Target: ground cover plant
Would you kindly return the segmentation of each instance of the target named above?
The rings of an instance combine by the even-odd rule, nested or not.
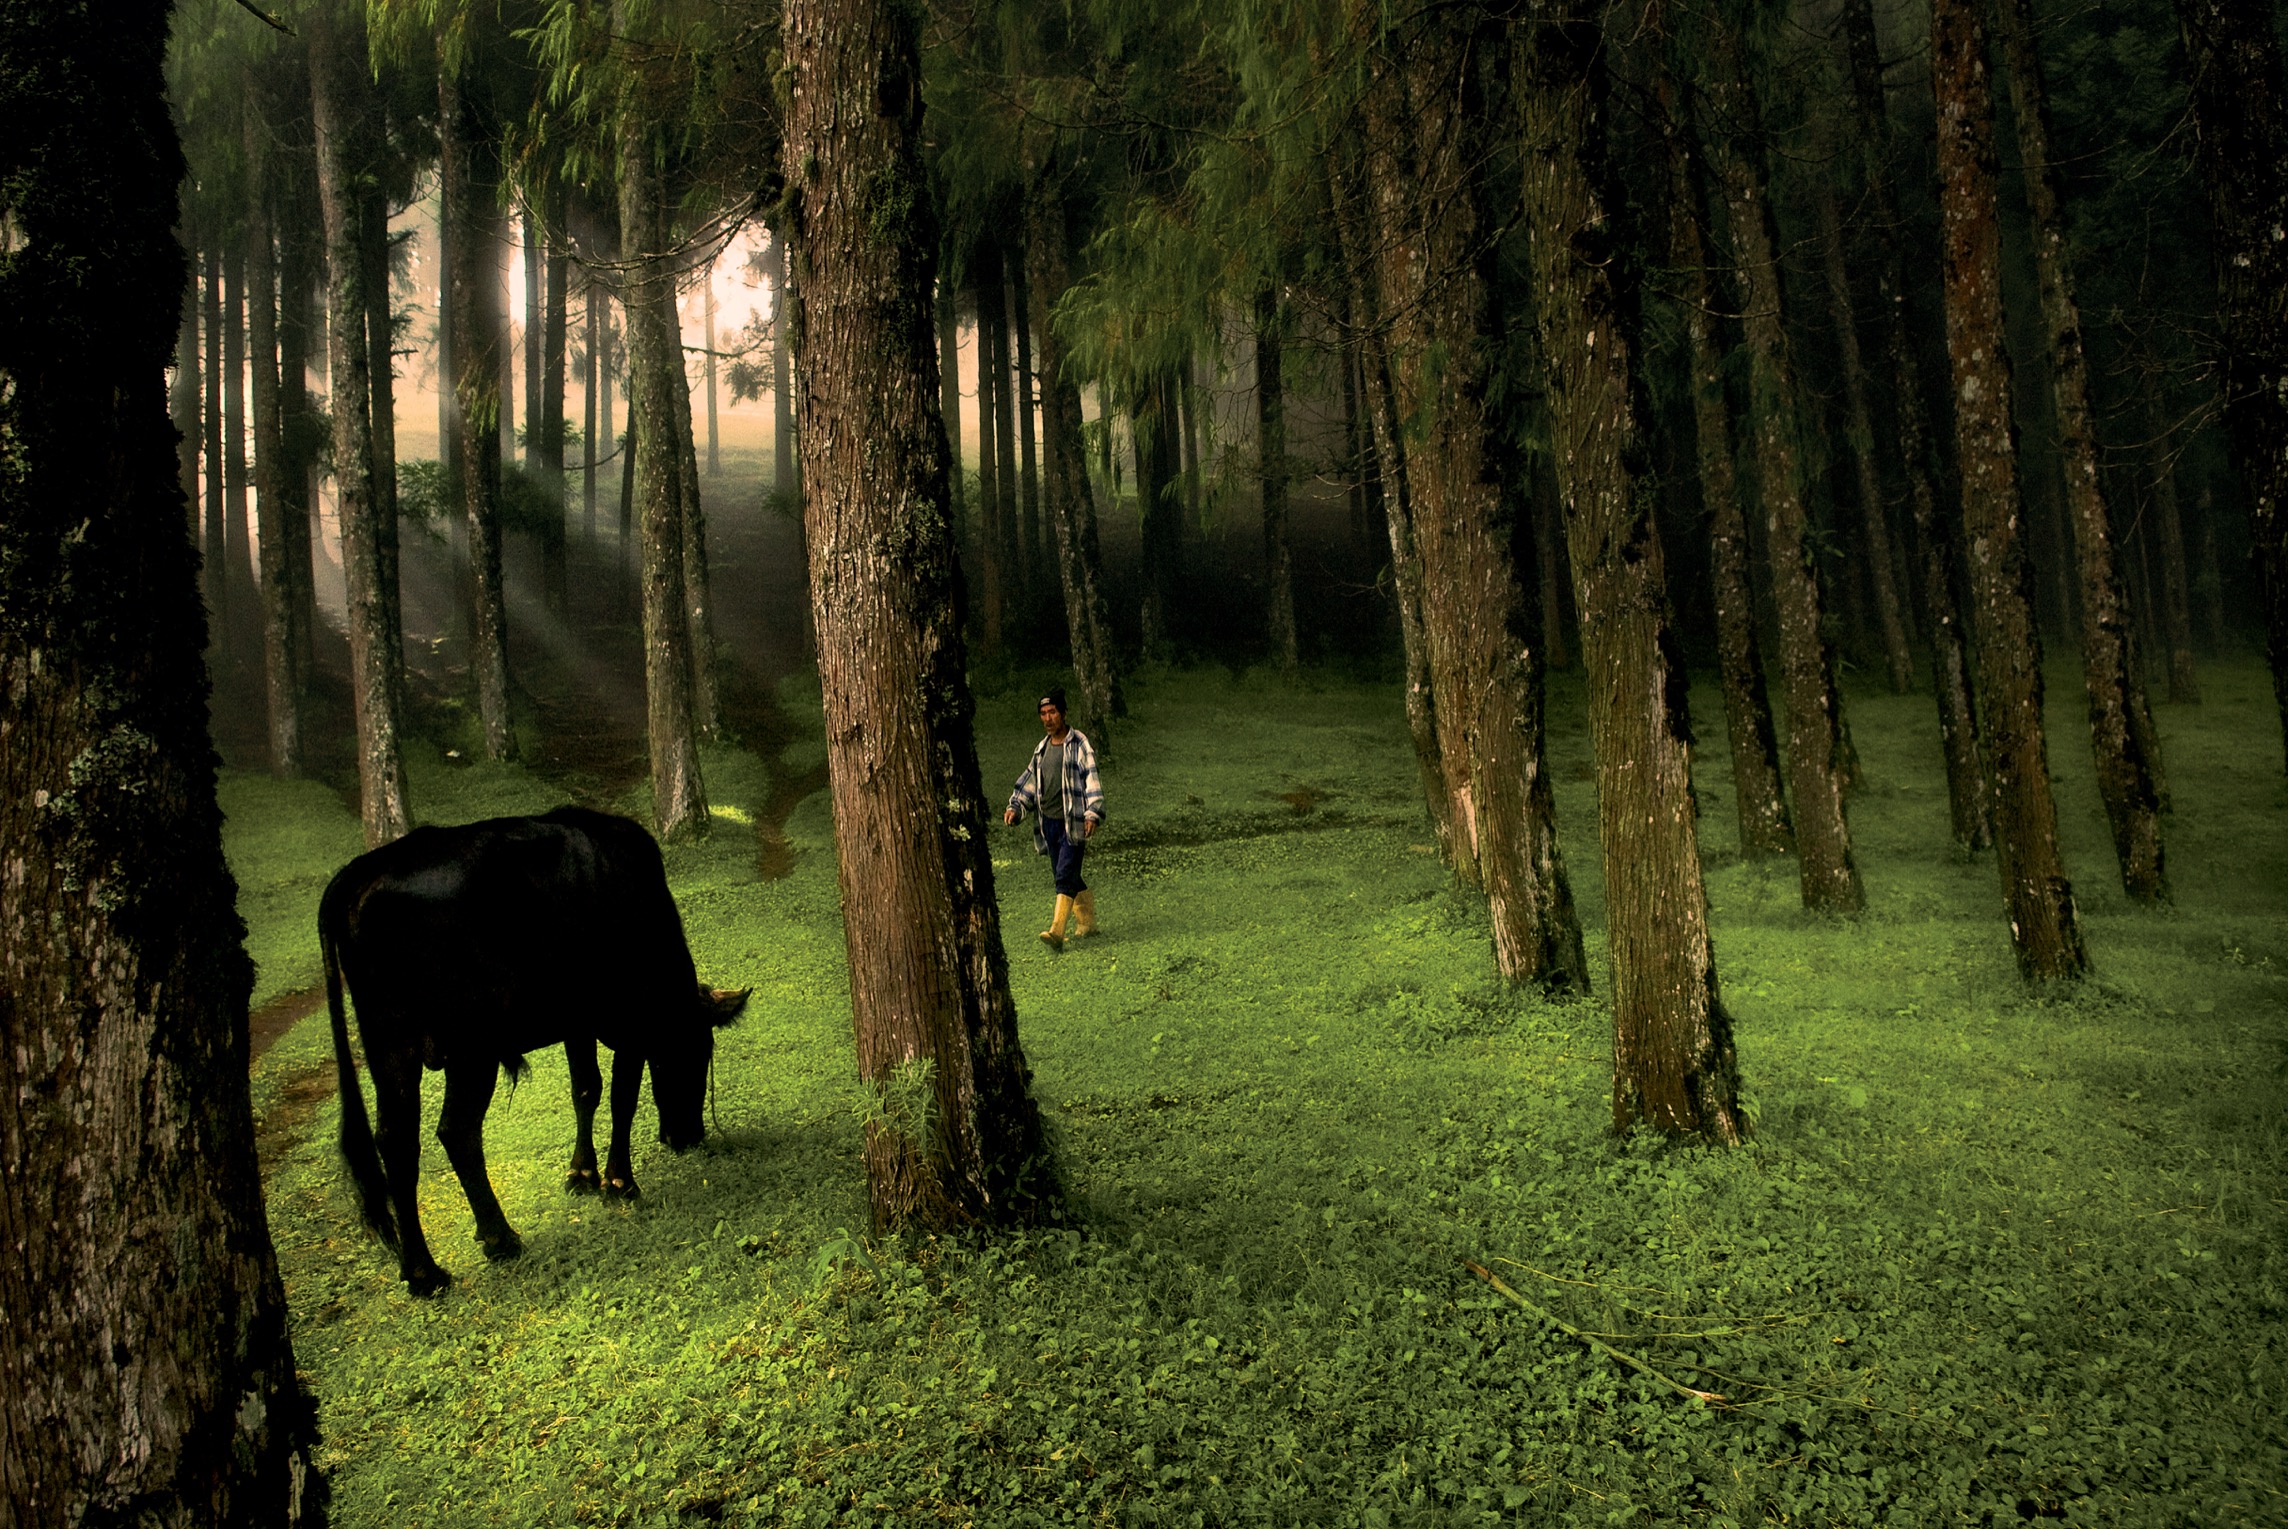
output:
[[[702,976],[757,991],[719,1053],[710,1144],[677,1159],[638,1132],[639,1203],[608,1206],[561,1190],[572,1127],[561,1056],[544,1054],[488,1121],[491,1172],[527,1256],[488,1267],[441,1151],[425,1151],[423,1213],[454,1291],[415,1302],[361,1229],[334,1154],[322,1018],[298,1025],[257,1064],[270,1213],[341,1524],[1692,1524],[2259,1523],[2288,1521],[2288,1430],[2283,1430],[2283,888],[2288,800],[2269,766],[2267,677],[2246,663],[2212,667],[2206,706],[2166,708],[2175,905],[2143,912],[2120,893],[2066,674],[2051,685],[2062,830],[2097,974],[2062,997],[2032,996],[2016,978],[1990,859],[1956,860],[1926,698],[1854,694],[1851,719],[1867,777],[1851,803],[1870,911],[1848,924],[1803,913],[1792,866],[1738,859],[1721,742],[1703,744],[1699,779],[1720,972],[1736,1019],[1755,1140],[1732,1152],[1609,1139],[1605,1009],[1512,994],[1494,983],[1482,915],[1430,855],[1395,691],[1327,676],[1297,687],[1207,670],[1146,675],[1106,773],[1112,818],[1089,865],[1107,932],[1058,956],[1032,942],[1050,897],[1026,829],[996,830],[993,851],[1024,1038],[1073,1194],[1069,1228],[975,1241],[869,1238],[831,837],[823,792],[787,819],[791,871],[761,874],[765,802],[817,762],[816,692],[782,686],[782,709],[811,726],[774,759],[724,747],[706,760],[716,833],[667,857]],[[263,1000],[313,981],[316,893],[359,842],[353,814],[317,788],[233,775],[223,794]],[[1550,753],[1570,873],[1601,960],[1593,783],[1579,688],[1558,682]],[[554,790],[517,768],[418,761],[418,799],[437,821],[543,807]],[[989,784],[1014,775],[1036,733],[1026,684],[983,701],[978,744]]]

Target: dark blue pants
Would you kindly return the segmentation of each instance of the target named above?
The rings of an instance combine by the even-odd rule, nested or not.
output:
[[[1077,895],[1087,889],[1081,874],[1081,866],[1085,850],[1085,837],[1068,837],[1064,820],[1044,817],[1041,821],[1056,892],[1061,895]]]

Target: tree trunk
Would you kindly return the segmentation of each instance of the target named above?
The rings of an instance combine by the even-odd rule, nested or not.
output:
[[[1183,504],[1188,518],[1195,521],[1201,516],[1202,440],[1197,419],[1197,371],[1195,358],[1188,353],[1172,380],[1174,418],[1180,421],[1180,468]]]
[[[1846,236],[1833,180],[1825,177],[1818,180],[1824,274],[1841,366],[1847,431],[1862,518],[1866,570],[1881,633],[1888,683],[1894,694],[1911,691],[1913,662],[1897,577],[1891,532],[1875,454],[1873,416],[1866,369],[1861,349],[1847,263]]]
[[[1499,334],[1482,166],[1489,156],[1477,128],[1491,118],[1480,72],[1495,33],[1476,17],[1452,16],[1433,20],[1374,59],[1365,112],[1369,167],[1382,234],[1377,273],[1379,311],[1391,316],[1391,364],[1400,418],[1420,422],[1406,454],[1424,624],[1458,864],[1471,869],[1488,896],[1497,964],[1506,980],[1585,992],[1589,975],[1556,831],[1542,738],[1542,655],[1512,553],[1516,502],[1500,486],[1488,402],[1491,338]]]
[[[1282,348],[1285,319],[1276,286],[1267,286],[1257,297],[1254,332],[1257,379],[1259,465],[1268,593],[1268,631],[1272,654],[1283,676],[1291,680],[1300,672],[1288,519],[1288,480]]]
[[[714,286],[714,273],[711,266],[704,275],[703,297],[704,347],[703,354],[707,417],[708,475],[714,476],[720,473],[716,300]]]
[[[247,484],[246,360],[244,254],[241,242],[231,241],[223,259],[223,415],[224,451],[222,462],[225,502],[225,580],[231,596],[225,605],[232,618],[226,637],[227,650],[235,663],[241,634],[240,596],[253,590],[253,580]]]
[[[2159,384],[2148,377],[2144,387],[2155,517],[2152,529],[2160,550],[2162,598],[2160,605],[2166,624],[2170,700],[2175,704],[2198,705],[2201,699],[2192,628],[2190,578],[2175,470],[2176,462],[2171,433],[2159,395]]]
[[[1568,574],[1564,543],[1564,501],[1558,485],[1553,454],[1542,449],[1531,452],[1536,575],[1539,581],[1541,630],[1548,668],[1560,670],[1572,668],[1573,657],[1566,629]]]
[[[413,825],[400,740],[402,651],[384,601],[375,489],[363,244],[357,184],[368,175],[370,147],[361,127],[367,79],[365,28],[358,19],[339,20],[315,10],[305,15],[311,50],[311,86],[320,196],[329,273],[327,312],[333,452],[344,571],[363,825],[369,849],[401,836]]]
[[[1685,677],[1677,652],[1650,483],[1644,482],[1646,406],[1630,372],[1636,293],[1614,279],[1614,254],[1625,245],[1609,220],[1618,205],[1603,158],[1603,68],[1596,25],[1568,7],[1543,3],[1519,35],[1524,210],[1555,437],[1569,446],[1558,455],[1600,783],[1599,812],[1613,975],[1613,1105],[1616,1130],[1637,1126],[1729,1144],[1747,1135],[1730,1021],[1719,995],[1697,839]]]
[[[361,258],[364,268],[373,451],[372,488],[381,604],[392,633],[392,646],[402,655],[402,606],[394,417],[394,334],[387,224],[387,197],[377,179],[369,178],[357,190]],[[375,116],[375,152],[379,152],[380,104],[370,86],[362,86]],[[397,679],[402,690],[402,664]]]
[[[271,211],[272,188],[267,151],[274,130],[258,96],[250,96],[243,106],[245,169],[248,196],[246,222],[248,307],[255,455],[254,469],[259,535],[261,621],[270,770],[281,779],[301,774],[301,719],[293,645],[293,608],[280,482],[291,474],[285,455],[280,406],[277,334],[277,282]]]
[[[2009,359],[2004,344],[1992,91],[1986,34],[1974,0],[1933,0],[1932,54],[1948,344],[1952,370],[1983,739],[1992,768],[1996,839],[2006,905],[2020,971],[2033,981],[2077,977],[2087,969],[2072,892],[2059,855],[2042,720],[2042,675],[2023,542]]]
[[[961,525],[967,508],[962,453],[958,316],[956,298],[951,284],[941,279],[936,299],[941,385],[941,410],[949,447],[950,495],[957,526]]]
[[[870,1093],[865,1151],[874,1224],[881,1232],[1040,1222],[1062,1205],[1009,995],[966,671],[960,570],[952,528],[929,305],[936,245],[928,177],[920,157],[920,12],[882,0],[789,0],[783,34],[792,79],[786,153],[801,307],[797,328],[813,606],[818,634],[859,1070]],[[886,235],[877,208],[891,195],[916,212]]]
[[[1845,811],[1846,747],[1839,694],[1824,634],[1821,595],[1812,559],[1797,411],[1798,392],[1782,320],[1781,271],[1763,164],[1759,113],[1733,20],[1719,13],[1712,21],[1710,138],[1721,174],[1733,254],[1743,281],[1752,424],[1788,720],[1788,776],[1803,906],[1818,912],[1853,915],[1864,907],[1864,890],[1854,861]]]
[[[773,227],[765,255],[773,318],[772,345],[774,418],[774,490],[790,501],[799,494],[798,468],[790,360],[791,356],[789,269],[780,229]]]
[[[989,309],[981,309],[981,320],[989,319],[988,341],[993,397],[992,419],[995,432],[996,499],[998,532],[994,554],[1000,565],[1005,620],[1012,606],[1022,620],[1029,607],[1030,569],[1019,483],[1015,389],[1012,384],[1012,334],[1006,287],[1008,261],[998,238],[988,242],[989,267],[981,276],[981,300],[989,301]],[[989,298],[982,297],[990,286]]]
[[[1460,870],[1452,813],[1452,795],[1446,783],[1423,611],[1422,575],[1416,547],[1404,441],[1373,273],[1380,240],[1358,153],[1340,150],[1333,180],[1338,261],[1355,316],[1354,338],[1365,396],[1368,451],[1373,453],[1382,494],[1405,672],[1404,707],[1426,811],[1441,864]]]
[[[188,533],[195,546],[199,536],[199,456],[203,430],[198,289],[194,256],[191,279],[185,281],[178,319],[178,332],[170,391],[170,415],[177,432],[177,468],[188,510]],[[186,241],[191,237],[186,212],[180,216]]]
[[[1995,0],[2008,57],[2016,126],[2027,195],[2067,504],[2077,550],[2083,663],[2096,777],[2112,830],[2124,888],[2133,900],[2149,903],[2167,896],[2161,827],[2161,761],[2147,750],[2153,738],[2142,677],[2135,667],[2135,650],[2103,484],[2083,346],[2060,200],[2051,161],[2046,94],[2028,0]]]
[[[630,110],[620,126],[619,200],[623,253],[629,272],[624,301],[630,356],[630,434],[637,450],[634,467],[641,526],[642,625],[655,824],[663,841],[703,836],[711,826],[697,752],[690,611],[684,571],[685,541],[677,412],[689,410],[679,336],[674,325],[673,273],[661,252],[668,246],[665,195],[653,157],[649,126]],[[614,15],[623,24],[628,0],[619,0]]]
[[[520,216],[523,291],[524,437],[523,460],[528,474],[536,476],[543,470],[541,454],[544,414],[542,408],[542,337],[545,326],[543,254],[541,231],[529,206]]]
[[[1019,483],[1022,512],[1022,558],[1028,627],[1032,626],[1048,552],[1040,512],[1039,476],[1036,455],[1035,375],[1030,296],[1020,238],[1010,244],[1010,257],[1005,262],[1011,295],[1010,318],[1015,351],[1014,414],[1018,448]]]
[[[202,251],[204,270],[202,317],[205,340],[205,436],[203,441],[205,506],[202,570],[203,591],[217,631],[209,633],[210,640],[220,640],[229,627],[225,518],[224,471],[222,275],[217,243],[210,234]]]
[[[1096,512],[1086,464],[1081,401],[1077,385],[1064,374],[1064,347],[1049,316],[1069,284],[1069,230],[1061,193],[1040,176],[1026,201],[1028,284],[1043,406],[1046,512],[1057,558],[1081,706],[1074,709],[1102,759],[1111,746],[1111,723],[1126,712],[1103,581]],[[948,399],[958,399],[958,388],[950,385],[941,390]],[[950,358],[955,352],[943,344],[941,331],[941,355]]]
[[[661,323],[678,338],[677,358],[680,386],[672,416],[678,449],[679,487],[684,591],[690,629],[693,723],[700,738],[712,740],[721,732],[717,671],[717,654],[706,536],[706,521],[702,503],[688,378],[681,371],[680,324],[672,282],[664,284]]]
[[[1136,452],[1141,574],[1140,628],[1142,652],[1146,661],[1163,661],[1171,656],[1177,613],[1181,544],[1180,451],[1172,380],[1165,375],[1139,385],[1141,399],[1131,407],[1131,432]]]
[[[540,394],[539,474],[547,512],[541,535],[544,564],[544,594],[549,609],[562,617],[569,605],[566,520],[568,511],[564,449],[569,311],[568,304],[569,261],[562,239],[568,216],[566,195],[561,189],[553,191],[550,236],[545,255]]]
[[[28,1529],[104,1524],[271,1526],[323,1519],[313,1410],[301,1390],[257,1167],[244,1024],[252,978],[221,846],[196,569],[161,382],[189,269],[171,234],[182,167],[165,95],[166,4],[20,9],[0,32],[0,106],[14,163],[45,170],[6,178],[0,208],[14,248],[0,277],[0,631],[0,1038],[0,1423],[0,1518]]]
[[[322,428],[310,404],[308,383],[312,295],[318,286],[323,257],[322,236],[316,229],[315,156],[299,148],[284,162],[279,180],[280,289],[278,327],[280,424],[284,447],[274,486],[279,499],[278,529],[284,557],[283,580],[289,608],[289,648],[297,694],[307,696],[314,663],[316,620],[313,525],[313,484]],[[295,106],[307,121],[307,99]]]
[[[599,389],[604,386],[606,371],[602,355],[605,338],[607,296],[602,285],[592,274],[583,274],[585,294],[583,405],[583,536],[592,548],[596,536],[598,431],[611,423],[608,407],[599,410]]]
[[[500,384],[508,368],[497,257],[508,232],[496,209],[494,172],[465,81],[449,71],[439,72],[439,132],[441,183],[452,227],[451,349],[457,364],[455,388],[459,413],[464,421],[460,478],[470,560],[471,622],[470,663],[486,757],[497,760],[515,757],[516,740],[510,715],[500,509],[503,439],[499,421],[511,405]]]
[[[1776,735],[1767,696],[1751,572],[1752,552],[1736,479],[1731,413],[1723,378],[1723,352],[1713,328],[1718,307],[1708,274],[1708,252],[1699,221],[1708,202],[1681,125],[1672,123],[1666,133],[1670,192],[1670,262],[1682,284],[1681,304],[1691,352],[1696,453],[1703,504],[1708,519],[1712,597],[1742,856],[1750,860],[1788,853],[1793,849],[1793,836],[1784,800]]]
[[[997,421],[998,401],[993,385],[992,336],[1002,292],[997,257],[988,245],[979,247],[975,263],[979,266],[974,292],[977,314],[976,338],[979,459],[978,510],[975,532],[980,563],[981,647],[989,656],[1002,653],[1009,597],[1008,586],[1015,574],[1004,554],[1008,518],[1015,512],[1002,498]]]
[[[2283,101],[2283,64],[2271,7],[2234,0],[2175,0],[2192,75],[2192,113],[2212,211],[2223,339],[2225,413],[2233,459],[2248,506],[2253,557],[2277,704],[2288,746],[2288,238],[2288,104]]]

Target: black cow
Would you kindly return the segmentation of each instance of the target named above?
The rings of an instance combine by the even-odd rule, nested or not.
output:
[[[469,1199],[487,1257],[507,1260],[523,1250],[490,1185],[483,1152],[482,1123],[501,1069],[520,1077],[526,1052],[562,1042],[569,1064],[578,1127],[568,1189],[633,1197],[628,1137],[648,1061],[663,1142],[679,1152],[703,1140],[702,1104],[716,1029],[741,1013],[749,991],[721,992],[699,984],[656,843],[641,825],[621,817],[569,807],[541,816],[422,828],[350,862],[332,879],[321,901],[319,921],[342,1102],[341,1150],[359,1191],[365,1221],[400,1254],[402,1275],[416,1296],[443,1290],[451,1277],[434,1262],[419,1225],[417,1200],[422,1068],[446,1073],[445,1101],[437,1133]],[[360,1039],[376,1093],[379,1151],[352,1063],[343,1000],[345,978],[356,1005]],[[596,1043],[614,1050],[610,1152],[599,1179],[591,1129],[603,1088]]]

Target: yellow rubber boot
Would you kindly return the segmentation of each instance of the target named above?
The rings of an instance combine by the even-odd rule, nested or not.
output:
[[[1074,912],[1073,937],[1080,938],[1092,936],[1097,932],[1096,916],[1092,888],[1076,895],[1073,902]]]
[[[1055,909],[1050,927],[1039,934],[1039,938],[1053,949],[1061,950],[1065,942],[1065,929],[1074,905],[1074,898],[1060,893],[1056,900]]]

